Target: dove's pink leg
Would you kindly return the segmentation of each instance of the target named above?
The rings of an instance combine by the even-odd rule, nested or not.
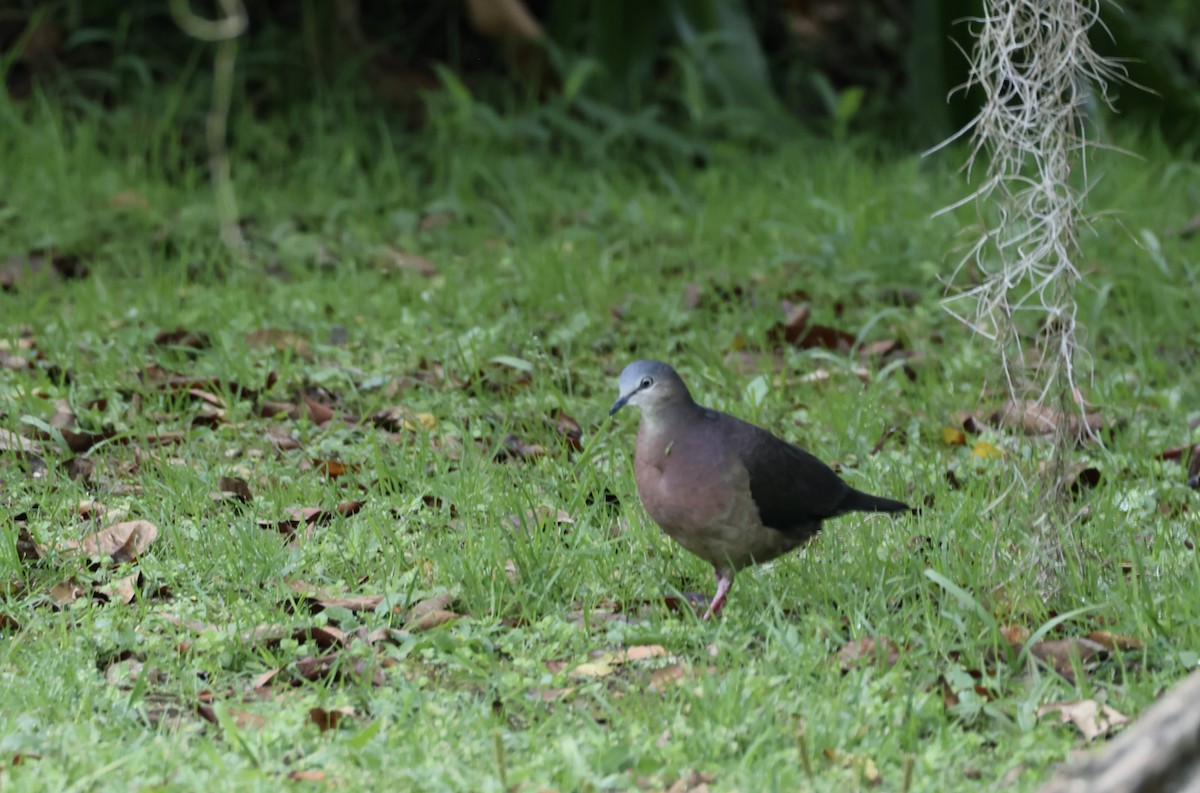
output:
[[[703,620],[707,620],[718,615],[724,608],[726,597],[731,587],[734,574],[715,569],[717,589],[707,611],[703,617]]]

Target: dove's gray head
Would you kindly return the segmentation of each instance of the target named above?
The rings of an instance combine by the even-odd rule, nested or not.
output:
[[[627,404],[639,408],[645,416],[650,417],[674,405],[692,405],[692,399],[684,382],[670,366],[658,361],[640,360],[629,364],[619,376],[619,396],[610,410],[610,416]]]

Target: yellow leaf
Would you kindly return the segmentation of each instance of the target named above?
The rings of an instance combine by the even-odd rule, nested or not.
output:
[[[623,663],[631,661],[638,661],[647,659],[667,656],[667,651],[660,645],[638,645],[629,648],[618,653],[613,659],[613,663]]]
[[[949,445],[965,445],[966,441],[966,437],[964,431],[960,429],[944,425],[941,429],[942,440]]]
[[[987,459],[1003,457],[1003,453],[999,448],[988,442],[980,440],[975,442],[972,447],[972,454],[977,457]]]
[[[403,420],[404,429],[415,432],[418,425],[425,430],[433,430],[437,425],[437,420],[434,414],[426,412],[416,412],[412,417],[416,423],[407,419]]]
[[[610,662],[612,657],[602,658],[592,662],[588,662],[578,665],[567,674],[572,678],[603,678],[613,673],[613,668]]]
[[[861,775],[862,781],[869,786],[875,786],[882,781],[881,773],[871,758],[844,752],[831,748],[825,748],[822,753],[831,762],[851,770],[857,770]]]

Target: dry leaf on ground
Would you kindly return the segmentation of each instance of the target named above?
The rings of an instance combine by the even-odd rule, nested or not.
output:
[[[305,508],[290,507],[285,510],[288,517],[279,521],[259,520],[258,524],[261,529],[274,530],[289,537],[295,534],[300,527],[310,530],[317,526],[324,525],[330,522],[335,514],[348,517],[357,513],[366,502],[362,500],[340,501],[333,511],[314,507]]]
[[[1040,404],[1032,400],[1018,400],[1010,399],[990,416],[990,423],[1006,429],[1018,430],[1028,435],[1048,435],[1061,431],[1072,437],[1082,440],[1099,432],[1104,424],[1104,416],[1097,411],[1084,414],[1074,413],[1067,415],[1053,406]]]
[[[88,593],[85,587],[80,584],[73,579],[68,579],[52,586],[49,591],[49,595],[55,607],[60,608],[69,605],[82,597],[85,597]]]
[[[337,416],[337,411],[330,406],[316,400],[306,394],[302,396],[309,419],[315,426],[322,426],[326,424]]]
[[[504,438],[501,448],[497,450],[496,459],[500,463],[509,460],[518,461],[529,461],[539,459],[546,454],[545,448],[538,444],[524,441],[514,434],[509,434]]]
[[[421,255],[405,252],[388,247],[379,247],[375,253],[375,265],[384,271],[409,272],[416,273],[425,278],[433,278],[439,275],[439,271],[432,261]]]
[[[611,653],[604,653],[590,661],[582,663],[576,666],[567,674],[571,679],[587,678],[602,678],[611,675],[615,670],[613,663],[613,657]]]
[[[550,525],[575,524],[574,519],[566,511],[545,506],[541,506],[534,510],[528,510],[524,513],[519,514],[515,513],[506,516],[507,522],[511,524],[512,528],[517,529]]]
[[[222,498],[227,497],[240,502],[249,504],[253,499],[253,495],[246,480],[240,477],[228,476],[220,476],[218,480],[218,493],[214,494]]]
[[[458,620],[462,616],[455,612],[448,610],[448,606],[455,600],[455,594],[448,592],[443,592],[419,602],[410,608],[406,616],[406,621],[403,630],[415,633],[431,629],[451,621]]]
[[[293,781],[314,782],[324,782],[327,778],[325,772],[315,769],[307,769],[301,770],[297,769],[288,773],[288,779]]]
[[[684,774],[663,791],[666,793],[709,793],[710,789],[709,785],[717,780],[714,774],[692,771]]]
[[[1031,654],[1048,664],[1057,672],[1070,682],[1075,682],[1074,659],[1078,659],[1079,665],[1085,669],[1108,656],[1108,650],[1104,645],[1089,639],[1076,637],[1072,638],[1039,641],[1029,648]]]
[[[799,341],[808,325],[811,312],[807,303],[794,304],[784,300],[783,305],[784,319],[768,330],[768,339],[775,343],[795,344]]]
[[[246,346],[255,349],[274,349],[281,352],[289,351],[306,360],[312,360],[312,355],[308,342],[305,338],[294,332],[279,328],[264,328],[247,333],[244,339]]]
[[[1127,724],[1130,719],[1106,704],[1101,704],[1093,700],[1083,700],[1054,703],[1040,707],[1037,711],[1038,718],[1057,713],[1062,724],[1073,723],[1084,737],[1085,741],[1090,742],[1098,737],[1110,735],[1117,727]]]
[[[373,413],[368,418],[369,422],[389,432],[396,432],[405,431],[413,433],[434,430],[437,425],[437,419],[434,414],[427,412],[419,412],[402,405],[396,405]]]
[[[298,675],[306,680],[315,681],[329,678],[337,682],[369,680],[372,685],[379,686],[385,682],[385,676],[382,668],[372,660],[366,660],[336,652],[321,656],[302,658],[295,663],[295,669]]]
[[[666,649],[660,645],[636,645],[620,651],[615,655],[612,662],[615,664],[620,664],[628,662],[633,662],[668,656]]]
[[[551,702],[563,699],[567,697],[575,691],[577,687],[571,686],[563,688],[549,688],[541,689],[537,688],[528,690],[526,694],[529,698],[546,702]]]
[[[144,520],[135,520],[115,524],[80,540],[70,540],[55,546],[55,551],[66,556],[81,554],[94,561],[108,556],[116,564],[136,561],[156,538],[159,531],[154,524]],[[44,556],[46,548],[39,546],[39,553]]]
[[[945,426],[941,428],[941,434],[943,442],[948,445],[965,445],[966,441],[966,436],[964,430],[953,427]]]
[[[1140,640],[1133,637],[1097,630],[1088,634],[1087,639],[1101,645],[1111,651],[1116,650],[1127,652],[1144,648],[1145,644]]]
[[[185,348],[192,351],[206,349],[212,345],[207,333],[191,331],[179,325],[175,329],[159,331],[154,338],[151,346],[160,347],[170,347]]]
[[[844,752],[831,748],[823,749],[823,753],[827,760],[840,766],[857,771],[861,776],[862,782],[868,786],[876,786],[882,782],[882,777],[876,765],[871,758],[863,756]]]
[[[383,595],[333,595],[322,591],[304,582],[294,581],[289,583],[289,588],[304,599],[311,609],[315,612],[328,608],[342,608],[352,611],[374,611],[383,600]]]
[[[556,431],[564,438],[568,447],[574,451],[582,451],[582,430],[577,420],[557,407],[550,412],[550,419],[554,422]]]
[[[115,580],[97,589],[98,593],[103,595],[109,602],[118,603],[124,605],[132,602],[136,595],[136,590],[141,578],[141,572],[137,572]]]
[[[898,662],[900,655],[900,650],[895,643],[885,637],[874,637],[866,636],[849,642],[839,651],[838,656],[842,671],[846,672],[863,663],[878,664],[886,666],[892,666]]]
[[[321,732],[325,732],[331,729],[335,729],[344,718],[356,716],[356,710],[349,705],[330,709],[314,707],[309,710],[309,720],[316,725]]]
[[[682,664],[674,663],[655,670],[651,675],[647,685],[648,690],[658,693],[665,691],[669,686],[681,683],[686,678],[687,670]]]

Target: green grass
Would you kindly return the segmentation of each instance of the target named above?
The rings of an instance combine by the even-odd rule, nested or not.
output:
[[[937,303],[970,215],[928,217],[964,191],[947,159],[924,161],[802,140],[774,154],[717,148],[705,170],[638,159],[583,164],[444,136],[407,139],[369,115],[313,112],[263,125],[237,124],[234,167],[253,263],[232,265],[216,245],[208,178],[167,117],[66,120],[48,104],[3,108],[0,258],[51,247],[89,262],[86,278],[28,277],[0,296],[0,344],[33,338],[39,361],[23,370],[0,369],[0,428],[31,433],[68,399],[83,429],[116,433],[88,454],[96,469],[86,486],[65,475],[68,452],[45,440],[45,473],[0,451],[0,577],[8,592],[0,605],[0,785],[7,790],[151,790],[311,788],[288,773],[317,770],[341,789],[483,790],[663,790],[692,769],[712,776],[711,790],[840,790],[868,785],[867,760],[896,791],[911,757],[913,791],[1034,786],[1081,741],[1074,729],[1035,716],[1043,704],[1094,697],[1133,717],[1197,663],[1200,641],[1194,497],[1179,465],[1156,459],[1164,449],[1194,441],[1197,247],[1172,233],[1200,210],[1196,165],[1145,143],[1146,162],[1105,156],[1092,205],[1122,213],[1084,241],[1089,286],[1081,308],[1096,368],[1087,396],[1123,427],[1104,446],[1079,451],[1104,477],[1079,500],[1091,516],[1073,527],[1071,551],[1047,587],[1034,530],[1037,442],[997,430],[982,435],[1006,455],[983,460],[941,438],[956,411],[998,405],[1004,384],[990,351],[944,314]],[[804,551],[739,577],[723,619],[709,625],[667,607],[665,596],[711,588],[711,571],[663,538],[639,508],[632,478],[633,414],[607,419],[621,366],[639,356],[674,361],[701,401],[758,422],[843,466],[843,476],[862,489],[931,504],[919,518],[841,517]],[[408,606],[444,590],[463,619],[372,646],[352,641],[340,664],[384,664],[382,686],[354,673],[305,681],[296,662],[326,652],[302,637],[256,642],[241,633],[259,625],[403,628]],[[852,373],[857,357],[789,348],[777,378],[765,335],[800,289],[813,305],[813,319],[871,340],[895,338],[924,355],[914,380],[872,364],[866,383]],[[16,553],[17,515],[36,541],[49,544],[92,532],[72,511],[89,497],[156,524],[160,535],[133,567],[115,569],[65,557],[23,562]],[[1040,629],[1072,638],[1101,628],[1145,643],[1068,679],[1004,650],[1000,626]],[[306,387],[352,418],[398,405],[433,416],[433,429],[391,433],[360,422],[260,417],[262,399],[297,402]],[[215,377],[226,415],[214,428],[194,423],[203,403],[138,378],[151,362],[188,376]],[[294,547],[257,521],[280,521],[287,506],[322,507],[364,499],[357,515],[333,518]],[[143,578],[128,606],[86,597],[56,611],[48,590],[67,578],[96,587],[137,570]],[[384,595],[379,609],[313,611],[288,586],[299,580],[335,594]],[[630,661],[599,677],[569,675],[594,654],[659,644],[673,657]],[[900,648],[895,665],[865,662],[843,671],[838,652],[860,637],[888,638]],[[270,326],[298,333],[312,353],[247,347],[246,334]],[[381,245],[429,258],[436,278],[380,267]],[[209,498],[221,475],[245,476],[255,497],[246,507]],[[199,351],[152,345],[156,333],[178,327],[207,334],[211,345]],[[547,450],[540,459],[495,461],[509,433]],[[554,428],[555,409],[579,420],[584,450],[574,452]],[[393,390],[396,378],[425,371],[439,361],[447,380]],[[348,706],[355,714],[322,733],[309,709]],[[159,671],[124,684],[110,668],[131,658]],[[540,507],[567,512],[570,524],[509,519]],[[284,668],[262,698],[248,693],[256,675]],[[228,383],[259,389],[274,370],[279,380],[259,398],[240,397]],[[890,289],[913,289],[919,302],[898,308],[884,298]],[[344,461],[352,471],[330,480],[311,461]],[[651,687],[657,669],[680,667],[682,683]],[[175,430],[184,442],[153,448],[145,437]],[[273,428],[302,447],[279,452],[265,434]],[[688,309],[681,300],[687,283],[699,284],[704,302]],[[145,208],[111,206],[123,190],[143,197]],[[446,210],[451,222],[422,230],[420,218]],[[889,425],[899,430],[875,456],[870,450]],[[812,779],[797,754],[801,723]],[[755,372],[733,365],[743,345]],[[216,625],[196,631],[168,617]],[[196,713],[210,699],[214,725]]]

